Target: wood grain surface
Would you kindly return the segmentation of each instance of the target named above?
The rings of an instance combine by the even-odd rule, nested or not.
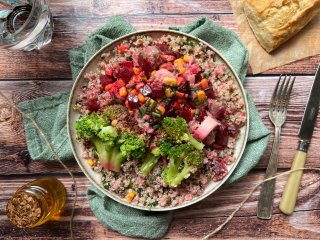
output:
[[[110,16],[121,15],[138,30],[154,28],[167,28],[173,25],[182,25],[204,16],[227,28],[239,32],[229,2],[225,0],[187,0],[183,1],[177,0],[130,0],[48,0],[53,14],[55,27],[52,43],[39,51],[28,52],[0,50],[0,91],[17,104],[23,101],[71,90],[72,84],[68,53],[70,49],[83,43],[90,32],[103,25]],[[71,204],[74,194],[71,187],[72,181],[63,168],[56,162],[31,161],[24,137],[24,130],[21,116],[0,97],[0,239],[65,239],[69,237],[68,224],[70,217]],[[279,212],[278,206],[287,177],[280,177],[276,182],[275,201],[272,220],[268,221],[261,220],[256,217],[256,209],[259,193],[258,189],[235,217],[223,230],[216,235],[217,239],[320,239],[320,173],[312,171],[305,171],[301,185],[296,209],[292,216],[285,216]],[[281,135],[279,166],[279,172],[289,170],[298,141],[297,134],[316,68],[320,61],[320,54],[312,57],[269,70],[256,76],[252,76],[250,69],[244,86],[254,101],[261,117],[268,129],[273,133],[273,127],[268,118],[268,105],[275,85],[280,74],[289,74],[297,76],[289,106],[287,119]],[[233,184],[224,186],[215,193],[197,204],[174,212],[174,217],[168,233],[164,239],[200,239],[220,224],[231,213],[254,186],[263,179],[271,150],[273,134],[271,135],[268,147],[258,164],[248,176]],[[19,186],[43,175],[53,175],[58,177],[67,188],[68,200],[65,211],[60,221],[48,223],[34,229],[17,229],[8,222],[5,209],[8,200]],[[91,184],[74,161],[70,161],[65,164],[75,173],[79,188],[79,200],[77,204],[74,227],[76,239],[128,239],[104,227],[93,215],[86,198],[86,190]],[[319,167],[320,125],[318,120],[308,154],[307,167]]]

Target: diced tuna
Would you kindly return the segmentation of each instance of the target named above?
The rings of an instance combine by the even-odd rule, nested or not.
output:
[[[209,116],[204,119],[204,120],[197,129],[194,133],[194,137],[202,141],[204,139],[215,129],[219,126],[219,122],[215,119]]]

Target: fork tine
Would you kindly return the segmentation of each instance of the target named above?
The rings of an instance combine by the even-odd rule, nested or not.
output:
[[[287,79],[287,75],[285,75],[285,76],[281,83],[279,91],[276,93],[275,102],[276,111],[282,111],[282,105],[283,89]]]
[[[281,81],[282,76],[281,74],[276,85],[275,89],[274,89],[270,104],[270,108],[273,108],[274,109],[276,105],[275,106],[276,102],[276,96],[277,94],[280,81]]]
[[[285,87],[282,90],[281,95],[279,101],[279,110],[283,111],[285,110],[287,95],[288,97],[288,86],[290,82],[291,78],[291,76],[286,76],[286,78],[284,80],[282,85]]]
[[[295,81],[295,78],[297,77],[294,76],[290,84],[289,89],[287,92],[285,99],[286,103],[285,102],[285,107],[287,107],[289,102],[289,100],[293,86],[293,85]]]

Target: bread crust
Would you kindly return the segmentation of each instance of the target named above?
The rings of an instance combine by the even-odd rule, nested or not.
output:
[[[244,0],[244,10],[248,20],[249,24],[253,31],[257,39],[261,45],[267,52],[271,52],[296,34],[318,14],[320,13],[320,0]]]

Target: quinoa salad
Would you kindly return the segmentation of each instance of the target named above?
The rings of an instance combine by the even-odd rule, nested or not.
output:
[[[235,147],[240,134],[240,130],[247,122],[245,101],[237,82],[224,63],[217,61],[216,54],[205,44],[184,36],[164,34],[157,38],[144,34],[131,36],[119,44],[111,51],[103,53],[95,71],[87,71],[82,74],[84,82],[73,106],[73,111],[78,111],[80,116],[75,122],[74,127],[82,149],[81,156],[93,170],[101,175],[101,185],[107,190],[130,204],[148,208],[161,207],[173,207],[184,204],[202,195],[210,182],[223,180],[228,172],[228,167],[235,162]]]

